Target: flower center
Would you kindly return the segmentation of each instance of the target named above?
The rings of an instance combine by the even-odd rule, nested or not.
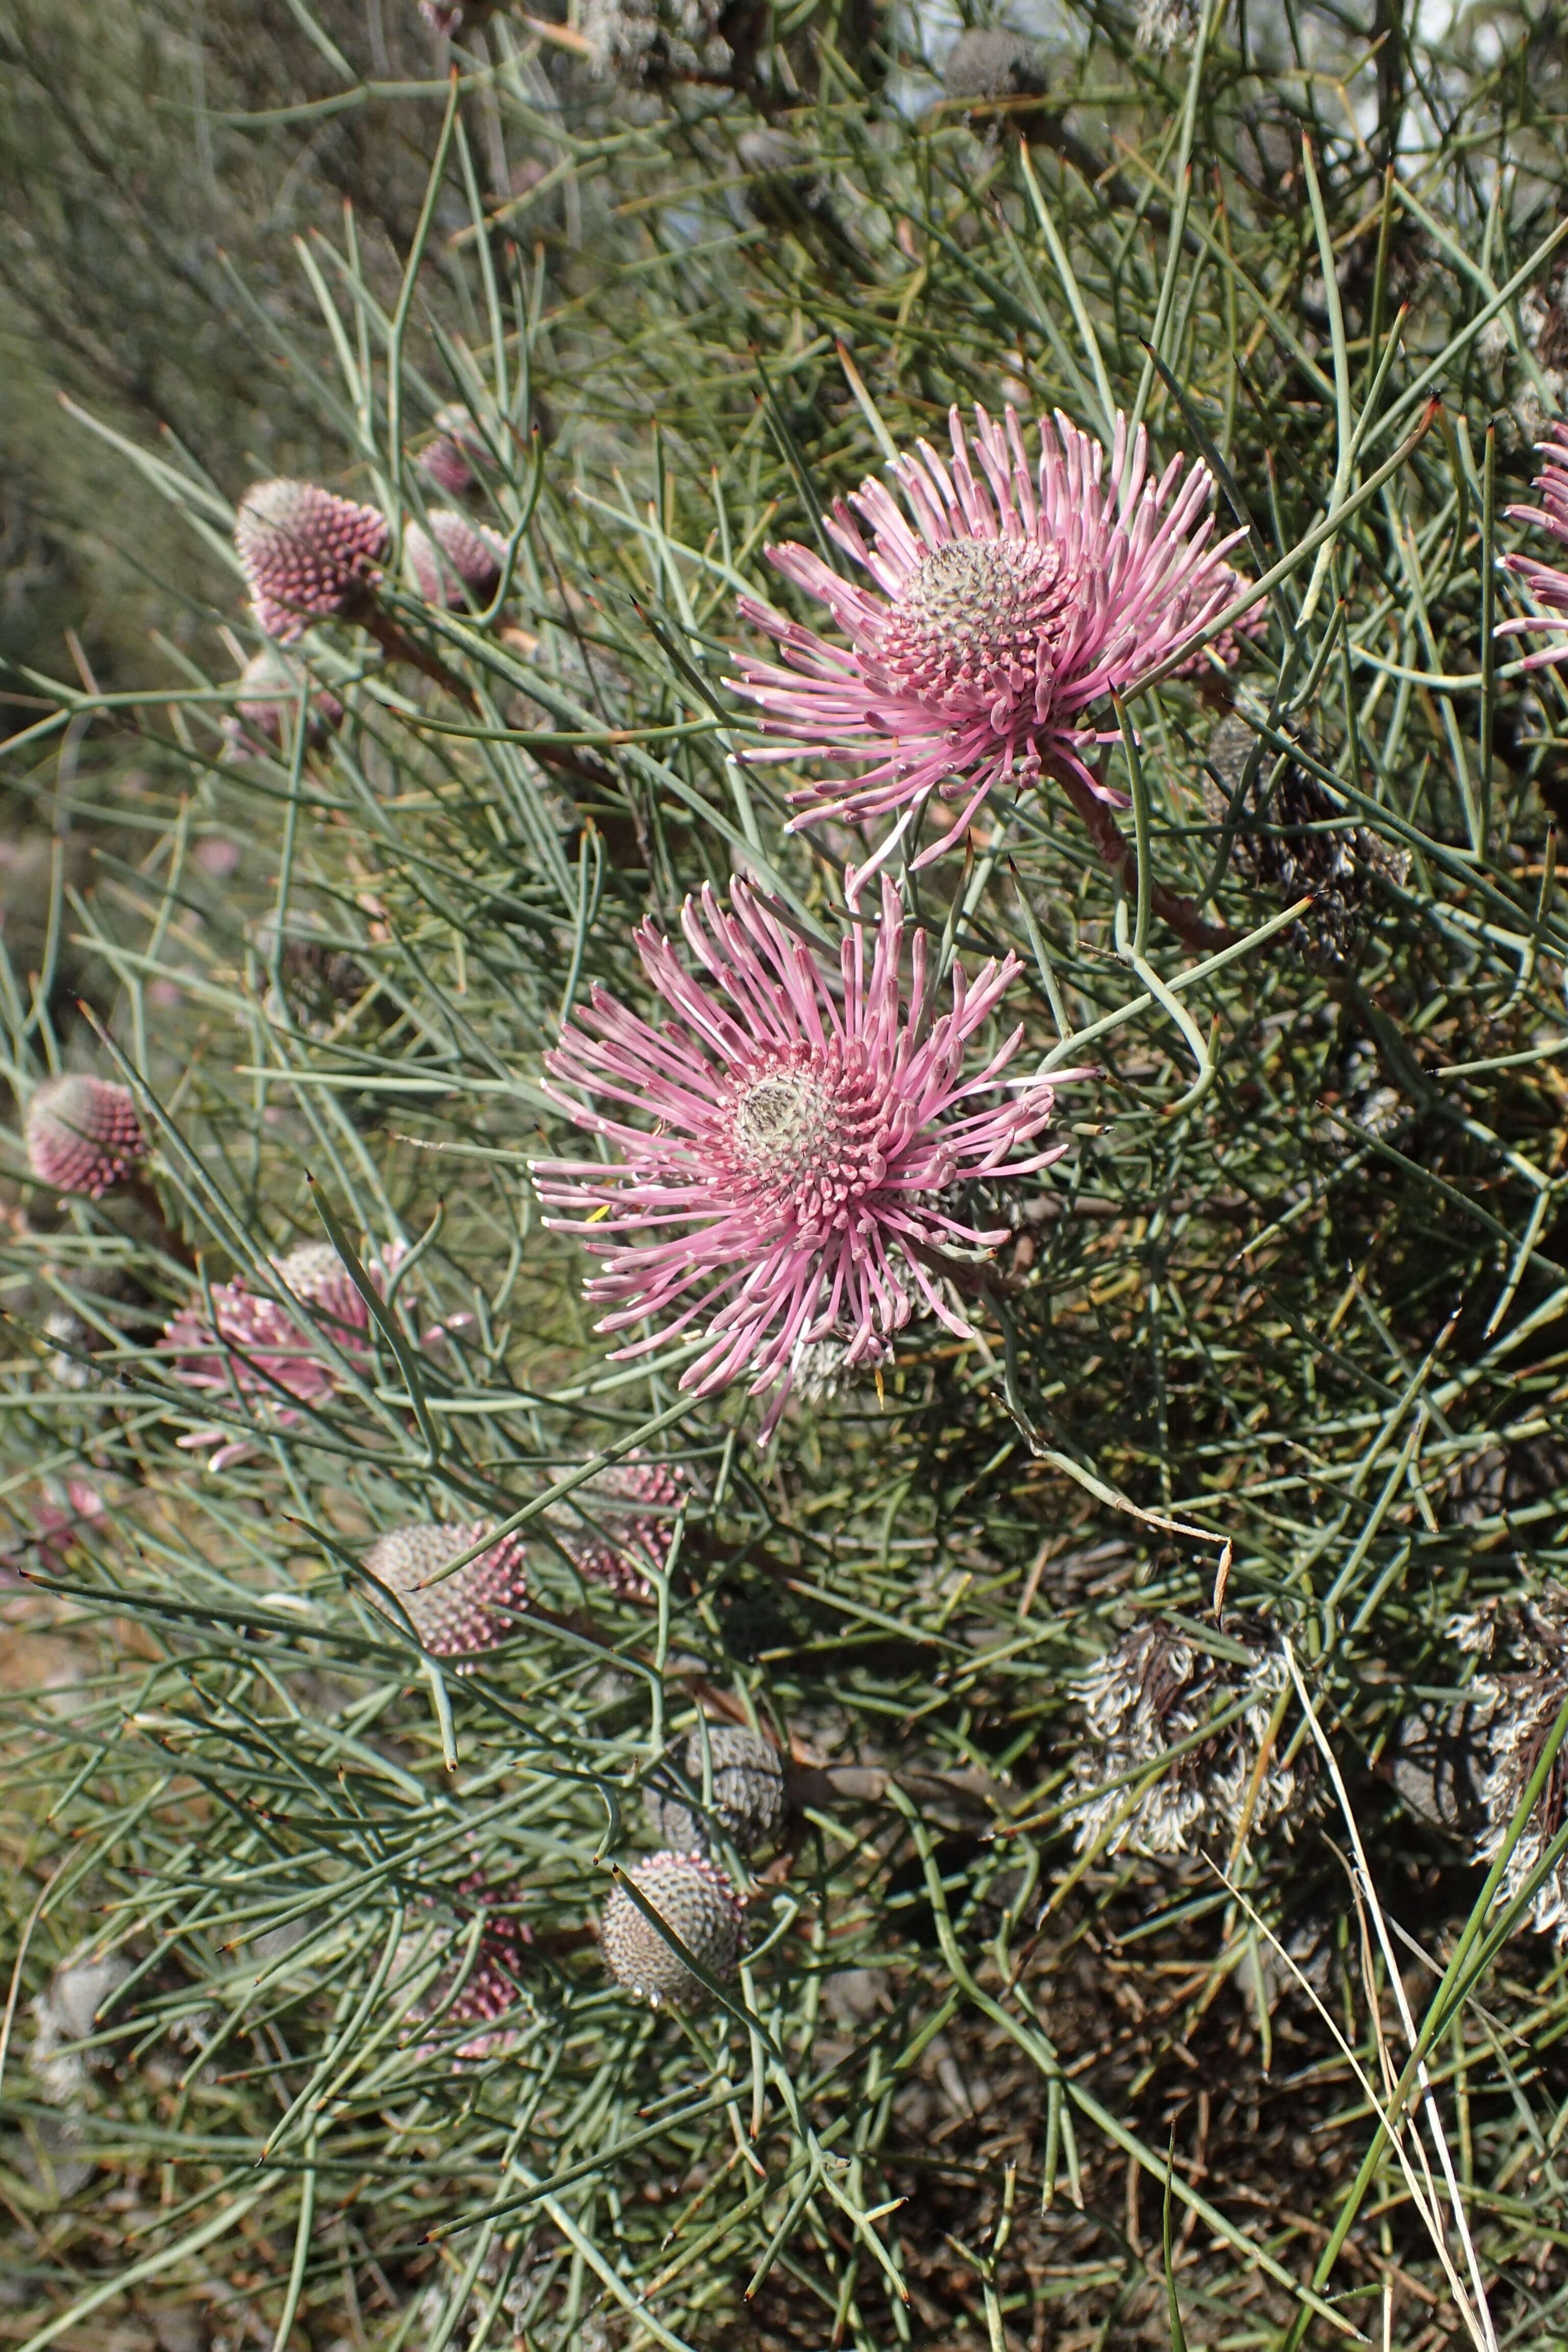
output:
[[[763,1179],[789,1181],[822,1159],[825,1146],[830,1150],[837,1133],[832,1098],[816,1073],[799,1069],[779,1069],[765,1075],[745,1088],[734,1103],[733,1131],[738,1150]]]
[[[1026,693],[1033,702],[1037,687],[1049,679],[1077,583],[1071,573],[1064,580],[1061,550],[1028,539],[958,539],[925,551],[884,622],[879,652],[892,679],[900,689],[950,706],[998,708]]]
[[[796,1047],[787,1055],[736,1075],[720,1145],[734,1194],[749,1207],[785,1213],[799,1225],[844,1224],[856,1203],[884,1180],[888,1146],[882,1087],[871,1072],[839,1048]]]

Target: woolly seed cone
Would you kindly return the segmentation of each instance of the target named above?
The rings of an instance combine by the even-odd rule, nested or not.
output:
[[[729,1876],[702,1853],[663,1851],[634,1865],[626,1875],[710,1975],[726,1981],[734,1975],[742,1942],[745,1911]],[[707,1988],[638,1907],[623,1885],[616,1884],[605,1905],[600,1929],[601,1948],[610,1975],[632,1996],[654,2006],[695,2007],[707,1998]]]
[[[787,1795],[782,1759],[772,1743],[748,1727],[716,1723],[706,1727],[713,1790],[711,1811],[739,1852],[748,1854],[775,1835],[786,1813]],[[685,1796],[671,1767],[699,1798],[703,1787],[703,1734],[698,1728],[667,1748],[664,1765],[646,1793],[647,1811],[654,1833],[668,1849],[706,1853],[711,1840],[708,1822]]]
[[[440,1582],[420,1589],[447,1563],[491,1532],[492,1522],[483,1520],[471,1524],[423,1522],[391,1531],[378,1539],[365,1554],[365,1569],[397,1593],[426,1649],[440,1657],[491,1649],[516,1631],[510,1613],[524,1606],[527,1591],[525,1547],[514,1537],[506,1537]]]
[[[65,1194],[99,1199],[133,1176],[145,1156],[145,1143],[133,1099],[125,1087],[79,1072],[51,1079],[37,1087],[27,1108],[25,1142],[31,1173],[40,1181]]]
[[[310,620],[348,614],[363,602],[388,543],[388,525],[377,509],[342,498],[312,483],[284,478],[252,485],[239,503],[234,539],[259,626],[285,645],[300,636]]]

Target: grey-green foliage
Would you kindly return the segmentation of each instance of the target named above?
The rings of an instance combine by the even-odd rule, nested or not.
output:
[[[18,787],[58,807],[68,718],[89,747],[132,744],[148,780],[102,788],[132,842],[89,898],[61,871],[35,981],[0,974],[15,1082],[57,1057],[50,957],[75,932],[112,973],[111,1046],[144,1090],[175,1234],[112,1203],[59,1213],[24,1185],[4,1276],[16,1338],[4,1398],[23,1556],[84,1599],[82,1681],[17,1719],[10,1830],[21,1983],[47,2005],[50,1969],[80,1942],[122,1948],[135,1969],[85,2055],[77,2144],[153,2215],[133,2241],[89,2235],[90,2197],[46,2224],[48,2201],[13,2148],[16,2273],[50,2317],[105,2312],[148,2254],[150,2294],[247,2299],[262,2332],[462,2342],[480,2316],[566,2345],[1131,2343],[1169,2324],[1164,2249],[1154,2248],[1171,2151],[1170,2286],[1191,2340],[1323,2343],[1384,2326],[1383,2283],[1456,2309],[1468,2268],[1450,2224],[1446,2271],[1381,2140],[1381,2045],[1407,2075],[1407,2043],[1339,1859],[1350,1832],[1326,1790],[1292,1839],[1158,1862],[1079,1852],[1092,1759],[1073,1677],[1143,1610],[1235,1659],[1228,1622],[1289,1636],[1346,1782],[1374,1885],[1425,1960],[1406,1973],[1500,2336],[1543,2347],[1562,2334],[1554,2155],[1563,1969],[1386,1768],[1415,1717],[1447,1722],[1472,1668],[1447,1637],[1450,1614],[1563,1573],[1562,914],[1544,812],[1561,790],[1564,699],[1553,676],[1483,661],[1503,509],[1529,477],[1518,416],[1542,366],[1514,281],[1551,293],[1542,189],[1562,175],[1533,25],[1503,23],[1501,62],[1414,39],[1369,93],[1363,140],[1317,70],[1350,37],[1328,17],[1214,22],[1205,63],[1136,47],[1109,13],[1066,35],[1029,158],[952,112],[911,125],[821,24],[810,90],[764,148],[746,99],[709,85],[614,100],[565,73],[547,107],[525,32],[488,28],[489,130],[465,96],[400,349],[369,234],[336,226],[310,250],[325,310],[284,320],[296,382],[330,350],[314,429],[342,478],[416,518],[426,498],[413,456],[438,406],[461,397],[496,458],[479,504],[518,541],[512,598],[486,625],[384,603],[461,691],[395,664],[359,631],[314,634],[309,659],[347,706],[342,727],[237,766],[222,759],[223,502],[166,450],[142,476],[201,551],[215,604],[184,647],[178,694],[128,707],[64,686],[15,759]],[[1129,929],[1137,874],[1120,891],[1058,796],[998,810],[973,862],[910,884],[933,944],[1022,963],[1014,1000],[1034,1053],[1093,1053],[1104,1076],[1063,1096],[1086,1132],[1015,1203],[997,1280],[972,1302],[979,1338],[922,1329],[877,1386],[817,1402],[759,1460],[740,1398],[693,1402],[678,1346],[635,1365],[608,1362],[575,1294],[581,1260],[542,1230],[523,1164],[564,1129],[542,1087],[541,1053],[595,981],[648,1008],[630,936],[692,887],[759,873],[811,936],[844,924],[837,843],[784,835],[781,779],[735,769],[742,717],[723,687],[768,538],[811,537],[883,436],[940,438],[951,401],[1143,407],[1163,456],[1203,435],[1228,468],[1258,569],[1280,567],[1267,637],[1221,682],[1168,683],[1138,698],[1144,870],[1237,937],[1219,961],[1155,924],[1140,969]],[[804,1790],[794,1863],[752,1891],[752,1957],[737,1986],[691,2021],[647,2015],[607,1987],[584,1937],[609,1866],[642,1840],[642,1788],[700,1710],[794,1738],[819,1780]],[[263,1396],[197,1396],[153,1343],[162,1318],[301,1237],[420,1247],[372,1345],[309,1414],[280,1423]],[[420,1656],[355,1570],[365,1544],[400,1520],[513,1519],[532,1544],[542,1614],[459,1677]],[[691,1483],[680,1546],[652,1607],[592,1589],[548,1499],[606,1453],[668,1449]],[[1274,929],[1281,867],[1227,839],[1269,783],[1391,852],[1332,957],[1321,929]],[[496,1935],[516,1989],[505,2044],[460,2061],[453,1971]],[[516,237],[465,236],[498,179],[486,143],[548,150],[560,173],[507,215]],[[59,2127],[25,2022],[7,2073],[17,2133]],[[1293,1769],[1314,1743],[1282,1684],[1277,1753]],[[1404,118],[1415,146],[1385,200],[1377,153]],[[477,1906],[477,1874],[532,1940],[502,1936]],[[84,1332],[63,1352],[45,1313],[72,1301]],[[899,95],[933,86],[907,42]]]

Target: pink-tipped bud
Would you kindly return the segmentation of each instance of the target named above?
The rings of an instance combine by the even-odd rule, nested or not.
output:
[[[517,1536],[505,1537],[450,1574],[441,1578],[441,1570],[490,1533],[491,1522],[468,1524],[424,1522],[396,1529],[380,1538],[365,1554],[365,1566],[372,1575],[396,1592],[425,1648],[435,1655],[448,1656],[490,1649],[506,1641],[516,1630],[515,1618],[527,1598],[526,1549]]]
[[[234,763],[251,758],[261,745],[280,746],[298,719],[300,691],[307,678],[302,664],[270,642],[251,657],[237,681],[235,710],[223,722],[228,747],[225,756]],[[342,705],[329,690],[320,688],[310,695],[307,712],[307,739],[314,739],[326,727],[337,725],[343,716]]]
[[[632,1866],[626,1876],[710,1976],[723,1983],[734,1978],[744,1937],[745,1908],[729,1875],[702,1853],[663,1851]],[[708,1997],[708,1987],[620,1884],[610,1892],[601,1918],[600,1946],[608,1972],[626,1992],[653,2005],[693,2008]]]
[[[281,478],[252,485],[239,503],[234,539],[259,626],[283,644],[298,638],[310,620],[352,613],[363,601],[388,542],[388,524],[375,509],[353,502],[307,481]]]
[[[488,456],[488,447],[468,410],[459,404],[441,407],[434,419],[438,436],[420,454],[417,463],[422,475],[447,496],[462,496],[477,486],[477,467]]]
[[[26,1143],[30,1171],[39,1181],[67,1194],[97,1199],[128,1181],[145,1158],[145,1142],[132,1097],[125,1087],[86,1074],[71,1074],[46,1081],[34,1092],[26,1118]]]
[[[507,541],[490,528],[474,524],[453,509],[435,509],[428,516],[428,530],[411,522],[405,534],[405,569],[409,583],[426,604],[455,609],[490,603],[500,582],[507,557]]]
[[[420,12],[430,30],[437,38],[454,36],[466,26],[481,27],[493,12],[495,0],[419,0]]]

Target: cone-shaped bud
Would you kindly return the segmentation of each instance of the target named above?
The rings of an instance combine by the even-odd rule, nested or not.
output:
[[[444,1943],[449,1941],[452,1957],[418,1992],[407,2014],[412,2021],[432,2021],[429,2037],[420,2040],[421,2055],[475,2061],[505,2053],[515,2043],[515,2030],[494,2031],[496,2021],[517,2007],[525,1947],[532,1940],[528,1925],[494,1906],[517,1899],[517,1891],[494,1887],[477,1875],[461,1883],[446,1916],[424,1923],[403,1939],[394,1966],[394,1986],[416,1974],[421,1979]],[[466,1966],[471,1924],[476,1909],[484,1911],[484,1924]]]
[[[437,436],[419,456],[417,462],[422,476],[448,497],[463,496],[477,485],[476,465],[488,456],[487,446],[468,410],[459,404],[444,406],[436,415]]]
[[[237,763],[253,756],[259,747],[280,745],[297,721],[301,690],[308,677],[301,663],[270,641],[250,658],[237,682],[236,709],[224,719],[227,761]],[[342,706],[336,697],[323,688],[310,692],[307,709],[307,735],[310,740],[342,719]]]
[[[310,620],[352,613],[363,601],[386,548],[389,527],[377,509],[348,500],[308,481],[280,478],[252,485],[239,504],[234,540],[259,627],[284,644],[298,638]]]
[[[432,1583],[445,1566],[491,1533],[492,1523],[483,1520],[470,1524],[419,1523],[395,1530],[380,1538],[365,1554],[365,1567],[374,1577],[397,1593],[426,1649],[438,1657],[488,1650],[504,1642],[515,1632],[514,1614],[526,1603],[526,1547],[515,1537],[505,1537],[448,1576]]]
[[[707,1853],[711,1840],[708,1815],[720,1823],[737,1850],[747,1855],[775,1835],[786,1811],[786,1789],[781,1756],[770,1741],[748,1727],[715,1723],[705,1727],[711,1768],[712,1803],[707,1813],[696,1808],[704,1788],[702,1729],[671,1744],[645,1799],[652,1831],[664,1846],[680,1851]]]
[[[500,584],[506,562],[507,543],[493,529],[473,523],[455,510],[444,509],[430,511],[427,530],[416,523],[408,524],[404,541],[405,572],[410,585],[426,604],[457,609],[489,604]]]
[[[700,1853],[660,1852],[636,1864],[626,1875],[708,1973],[722,1982],[733,1978],[742,1943],[744,1907],[729,1876]],[[620,1884],[608,1896],[601,1920],[600,1945],[608,1971],[627,1992],[656,2006],[694,2007],[707,1998],[707,1988]]]
[[[64,1193],[98,1199],[132,1177],[145,1157],[145,1143],[132,1097],[125,1087],[79,1072],[47,1080],[35,1090],[26,1114],[26,1142],[30,1171],[38,1181]]]
[[[691,1495],[690,1484],[682,1471],[660,1461],[634,1458],[610,1466],[576,1490],[570,1502],[551,1513],[552,1529],[582,1575],[626,1599],[651,1600],[653,1588],[639,1563],[644,1561],[663,1574],[673,1546],[678,1508]]]

